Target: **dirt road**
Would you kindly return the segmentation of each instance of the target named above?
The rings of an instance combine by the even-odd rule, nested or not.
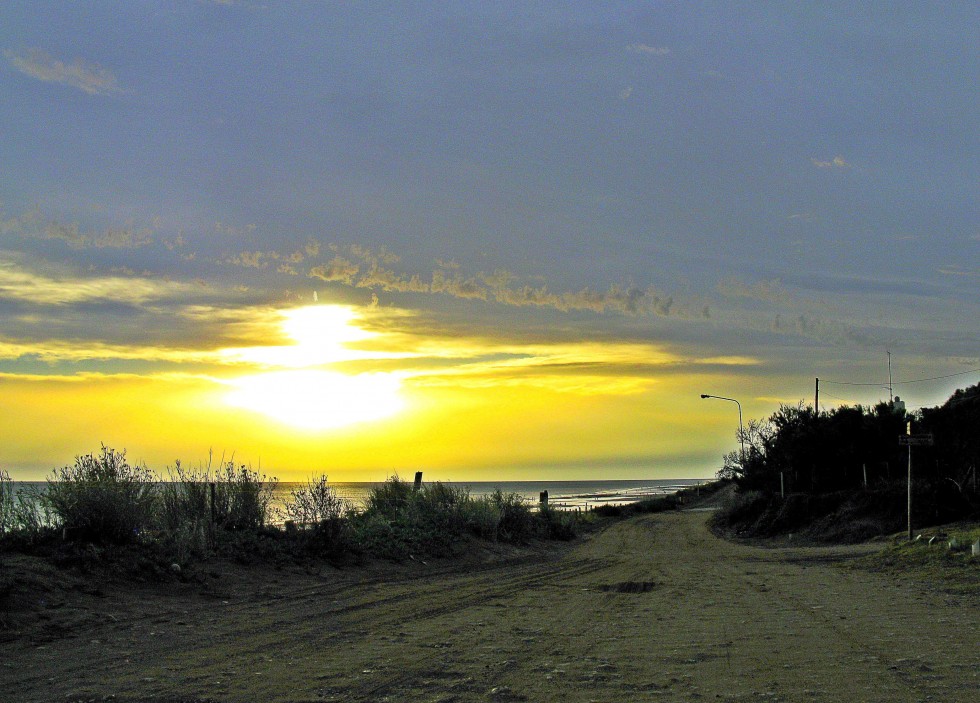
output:
[[[254,585],[214,597],[150,595],[135,604],[102,594],[100,607],[75,634],[39,645],[21,639],[5,643],[0,679],[0,699],[12,701],[112,700],[117,701],[687,701],[930,701],[974,703],[980,699],[980,613],[976,606],[905,579],[847,568],[856,548],[765,549],[729,543],[710,535],[702,512],[646,516],[620,522],[553,557],[531,556],[464,573],[425,573],[428,565],[390,581],[358,571],[303,577],[286,574],[258,589]]]

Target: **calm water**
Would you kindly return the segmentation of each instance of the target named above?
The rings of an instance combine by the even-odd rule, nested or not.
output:
[[[522,496],[529,502],[537,504],[542,491],[548,490],[550,504],[562,507],[578,507],[627,503],[653,496],[668,494],[706,482],[702,479],[679,479],[651,480],[591,481],[509,481],[487,482],[444,482],[468,490],[473,498],[488,495],[499,489],[506,494],[514,493]],[[369,482],[340,482],[330,484],[336,494],[350,501],[355,505],[363,507],[371,488],[382,484]],[[279,483],[276,488],[276,500],[282,502],[288,501],[290,491],[305,484],[299,483]]]
[[[550,504],[557,507],[573,509],[583,507],[593,507],[604,504],[623,504],[654,496],[670,494],[682,489],[705,483],[705,479],[677,479],[651,480],[582,481],[509,481],[487,482],[444,482],[468,490],[471,496],[478,497],[490,494],[499,489],[506,494],[518,494],[532,504],[538,503],[541,492],[548,490]],[[358,507],[363,507],[371,489],[381,482],[336,482],[330,484],[335,493]],[[276,483],[273,498],[273,507],[279,507],[289,500],[291,491],[307,484],[288,482]],[[43,489],[46,482],[12,482],[15,490]]]

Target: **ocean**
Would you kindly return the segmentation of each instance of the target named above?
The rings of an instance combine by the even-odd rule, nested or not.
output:
[[[706,479],[635,479],[637,480],[515,481],[443,482],[468,491],[472,497],[481,497],[499,490],[506,494],[518,494],[530,504],[537,505],[542,492],[547,491],[550,506],[562,509],[589,509],[602,505],[620,505],[653,497],[671,494],[680,490],[706,483]],[[382,482],[333,482],[329,484],[336,495],[348,501],[357,508],[364,508],[372,487],[380,486]],[[271,509],[279,508],[289,501],[292,492],[306,484],[302,482],[278,482],[274,488]],[[43,490],[46,482],[15,482],[13,486],[15,492]]]
[[[518,494],[531,504],[538,504],[542,491],[548,491],[549,504],[554,507],[572,509],[629,503],[651,497],[669,494],[707,482],[703,479],[673,479],[641,480],[519,481],[472,482],[443,482],[467,490],[472,497],[481,497],[499,490],[506,494]],[[382,484],[374,482],[339,482],[330,484],[336,494],[358,507],[364,507],[371,488]],[[304,483],[279,483],[276,488],[274,500],[282,504],[289,499],[290,492]]]

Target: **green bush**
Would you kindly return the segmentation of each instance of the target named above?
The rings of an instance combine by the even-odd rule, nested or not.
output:
[[[498,512],[499,516],[497,531],[497,537],[503,541],[513,543],[521,543],[533,536],[535,532],[535,519],[530,507],[525,499],[521,495],[514,493],[505,494],[498,489],[484,500]]]
[[[162,487],[159,515],[160,526],[166,530],[206,524],[227,529],[256,529],[264,526],[269,518],[269,510],[277,480],[258,473],[245,466],[222,460],[217,469],[212,469],[210,459],[206,468],[195,470],[185,469],[178,460],[173,468],[168,469],[169,479]]]
[[[53,513],[58,527],[64,528],[66,537],[96,543],[124,543],[134,541],[142,530],[151,524],[157,496],[157,488],[152,474],[146,466],[128,464],[124,452],[118,452],[103,445],[99,455],[77,456],[74,465],[55,469],[46,489],[40,496],[41,503]]]
[[[396,475],[391,477],[380,485],[371,488],[366,503],[366,512],[379,514],[391,518],[397,517],[413,498],[414,486],[402,480]]]
[[[277,478],[269,478],[243,465],[236,467],[232,461],[228,461],[217,473],[219,479],[215,485],[220,488],[216,501],[217,524],[228,529],[257,529],[265,525]]]
[[[178,460],[173,468],[168,468],[168,480],[162,484],[158,516],[160,527],[165,530],[173,530],[192,526],[208,524],[212,522],[209,484],[213,482],[213,477],[206,471],[194,471],[185,469]]]
[[[567,541],[576,538],[576,515],[570,512],[559,510],[555,508],[542,506],[539,512],[544,537],[555,540]]]

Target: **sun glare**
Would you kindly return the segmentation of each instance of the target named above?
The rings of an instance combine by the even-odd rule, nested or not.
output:
[[[350,376],[334,372],[313,370],[290,370],[260,374],[237,379],[231,382],[235,389],[226,396],[226,403],[261,413],[278,421],[297,428],[312,430],[333,429],[361,422],[378,420],[398,413],[405,405],[399,394],[400,381],[391,374],[363,374]]]
[[[282,312],[279,324],[283,337],[292,340],[293,344],[232,349],[226,350],[225,354],[234,360],[276,369],[230,380],[233,390],[224,397],[226,403],[262,414],[296,428],[312,430],[333,429],[361,422],[378,420],[398,413],[406,405],[400,395],[401,380],[397,375],[384,373],[346,374],[323,368],[339,362],[389,357],[386,353],[368,352],[350,348],[350,344],[379,336],[357,326],[356,312],[347,307],[323,305],[298,308]]]

